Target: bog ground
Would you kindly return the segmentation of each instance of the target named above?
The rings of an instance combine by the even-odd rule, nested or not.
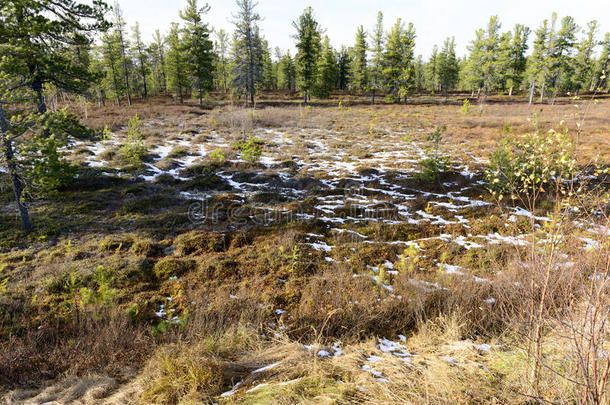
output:
[[[20,232],[8,180],[3,174],[0,249],[0,280],[6,278],[6,289],[0,296],[0,383],[7,403],[338,403],[575,403],[580,399],[578,340],[567,333],[566,319],[589,319],[584,297],[573,293],[608,281],[608,233],[605,204],[590,211],[591,201],[607,192],[608,179],[591,168],[607,166],[610,147],[610,101],[559,99],[555,105],[533,106],[506,98],[492,98],[465,110],[461,98],[413,100],[413,105],[366,106],[345,100],[304,107],[285,100],[266,101],[254,110],[228,105],[203,107],[169,105],[163,98],[123,109],[88,107],[74,110],[93,128],[109,127],[103,137],[70,140],[70,160],[80,167],[76,182],[52,197],[52,204],[34,201],[30,211],[38,230],[28,234]],[[541,195],[533,212],[519,201],[492,197],[485,174],[490,155],[504,139],[533,131],[534,119],[543,132],[565,125],[572,134],[583,187],[582,208],[564,210],[555,195]],[[537,273],[551,275],[549,312],[558,316],[545,319],[542,367],[536,389],[540,397],[531,398],[531,343],[527,338],[533,299]],[[445,125],[438,151],[449,159],[449,169],[433,180],[422,175],[422,161],[434,146],[429,136]],[[128,121],[138,114],[146,154],[138,165],[119,151],[127,143]],[[602,325],[602,342],[594,357],[602,372],[608,361],[608,325]]]

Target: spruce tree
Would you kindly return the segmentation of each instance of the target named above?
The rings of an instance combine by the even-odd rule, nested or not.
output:
[[[101,44],[101,54],[103,58],[103,62],[105,73],[105,87],[109,89],[116,99],[117,105],[121,107],[121,100],[124,93],[124,85],[121,78],[120,72],[121,66],[119,50],[116,40],[116,36],[106,33],[103,34]]]
[[[369,81],[368,78],[367,53],[367,34],[362,25],[357,28],[355,45],[352,49],[352,53],[350,67],[350,87],[354,90],[362,92],[368,90]]]
[[[127,56],[127,49],[129,45],[127,40],[125,37],[125,22],[123,18],[122,10],[117,0],[114,5],[114,19],[113,23],[114,31],[122,62],[122,75],[125,82],[125,89],[129,105],[132,105],[130,81],[130,62]]]
[[[211,9],[207,3],[199,8],[197,0],[187,0],[186,8],[180,12],[181,19],[185,21],[185,26],[183,30],[183,37],[187,70],[192,78],[198,93],[199,105],[203,106],[203,93],[213,89],[213,69],[214,61],[213,44],[210,38],[210,31],[207,25],[203,21],[202,16]]]
[[[181,37],[179,27],[177,23],[172,23],[170,31],[167,40],[169,48],[167,54],[166,63],[168,83],[168,88],[174,92],[175,99],[182,105],[184,101],[184,93],[190,86],[188,78],[187,56],[185,50],[184,43]]]
[[[383,73],[384,81],[387,92],[393,96],[398,101],[403,98],[405,105],[407,102],[407,98],[414,85],[414,60],[415,30],[411,22],[406,29],[399,18],[392,28],[387,38],[385,51],[383,57]]]
[[[166,68],[165,45],[165,40],[157,29],[153,35],[153,43],[149,46],[148,51],[151,61],[155,85],[159,92],[167,93],[167,79]]]
[[[377,22],[373,31],[370,48],[372,56],[371,61],[372,90],[371,95],[371,104],[374,105],[376,93],[381,88],[382,82],[381,71],[383,67],[384,36],[383,17],[383,13],[379,10],[377,17]]]
[[[321,98],[328,98],[336,83],[337,68],[336,61],[335,52],[330,43],[329,37],[325,36],[324,40],[318,61],[318,65],[316,69],[316,80],[313,91],[315,96]]]
[[[292,23],[297,32],[294,36],[297,42],[296,47],[298,51],[295,60],[298,87],[303,92],[304,102],[307,103],[310,98],[311,91],[316,84],[318,63],[319,56],[322,48],[321,41],[321,29],[314,17],[312,7],[308,7],[298,19]]]
[[[440,89],[447,98],[448,91],[455,88],[459,79],[459,65],[455,49],[455,39],[453,38],[447,38],[444,43],[441,51],[438,56],[437,65],[438,82],[440,86]]]
[[[133,53],[139,64],[138,69],[140,75],[142,87],[142,95],[145,100],[148,96],[147,80],[148,72],[148,56],[146,53],[145,45],[142,40],[138,22],[137,21],[133,29]]]
[[[263,56],[262,41],[257,23],[261,18],[255,11],[257,3],[250,0],[237,0],[238,12],[234,17],[235,30],[233,44],[233,56],[234,60],[233,75],[233,87],[247,91],[251,105],[254,105],[256,87],[262,79],[263,69]]]
[[[337,77],[335,87],[339,89],[344,90],[350,85],[350,73],[351,59],[349,50],[343,45],[341,49],[337,55]]]
[[[278,85],[280,89],[293,91],[296,87],[296,73],[293,59],[290,54],[290,51],[288,51],[283,55],[279,65],[278,72]]]
[[[228,55],[229,47],[229,37],[227,33],[222,28],[216,32],[215,51],[217,56],[216,63],[217,61],[217,66],[215,70],[218,77],[217,81],[222,84],[220,86],[226,94],[228,87],[229,63]]]

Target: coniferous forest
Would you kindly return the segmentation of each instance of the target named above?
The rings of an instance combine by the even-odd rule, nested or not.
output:
[[[428,22],[378,13],[366,21],[353,21],[353,42],[338,46],[318,18],[329,10],[289,5],[292,49],[279,49],[261,27],[265,19],[256,0],[234,0],[230,31],[217,27],[210,15],[215,1],[187,0],[175,4],[176,18],[169,26],[145,27],[124,13],[120,2],[69,0],[0,0],[0,400],[15,404],[610,404],[610,81],[610,38],[597,20],[578,21],[558,10],[534,26],[502,24],[502,15],[492,15],[485,26],[475,27],[463,55],[452,35],[421,56],[417,27]]]

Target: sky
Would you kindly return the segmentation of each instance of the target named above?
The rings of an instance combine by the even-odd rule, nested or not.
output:
[[[610,31],[610,19],[608,15],[610,0],[404,0],[313,0],[307,1],[285,0],[258,0],[257,10],[263,19],[260,23],[261,30],[272,48],[290,49],[294,54],[293,22],[307,6],[311,6],[317,19],[335,47],[353,45],[357,27],[362,24],[369,32],[373,31],[378,10],[384,12],[384,26],[387,31],[397,18],[413,23],[417,32],[416,53],[427,59],[436,43],[440,46],[446,37],[455,35],[458,55],[464,55],[476,29],[485,27],[490,16],[499,15],[503,31],[511,29],[517,23],[525,24],[534,31],[545,18],[550,18],[554,10],[561,17],[571,15],[581,27],[585,27],[588,21],[597,19],[599,24],[599,39],[606,32]],[[185,5],[185,0],[119,0],[124,16],[130,27],[139,22],[145,40],[150,41],[155,30],[159,29],[163,35],[168,31],[171,22],[179,22],[179,12]],[[207,22],[216,29],[222,28],[229,32],[233,31],[232,18],[237,8],[234,0],[208,0],[211,9],[206,18]],[[200,0],[201,5],[206,1]]]

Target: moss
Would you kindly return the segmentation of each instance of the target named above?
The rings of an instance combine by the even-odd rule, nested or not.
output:
[[[171,277],[176,277],[180,276],[189,271],[193,270],[196,266],[196,262],[193,260],[184,260],[172,258],[168,258],[160,261],[155,264],[153,271],[158,280],[163,280],[168,279]]]
[[[174,243],[178,255],[184,256],[200,252],[220,252],[224,250],[226,245],[225,236],[221,234],[212,232],[204,232],[194,231],[192,232],[188,232],[180,235],[175,239]]]
[[[131,247],[134,242],[134,238],[129,235],[116,235],[114,236],[107,236],[100,242],[99,247],[99,251],[118,251],[127,250]]]

